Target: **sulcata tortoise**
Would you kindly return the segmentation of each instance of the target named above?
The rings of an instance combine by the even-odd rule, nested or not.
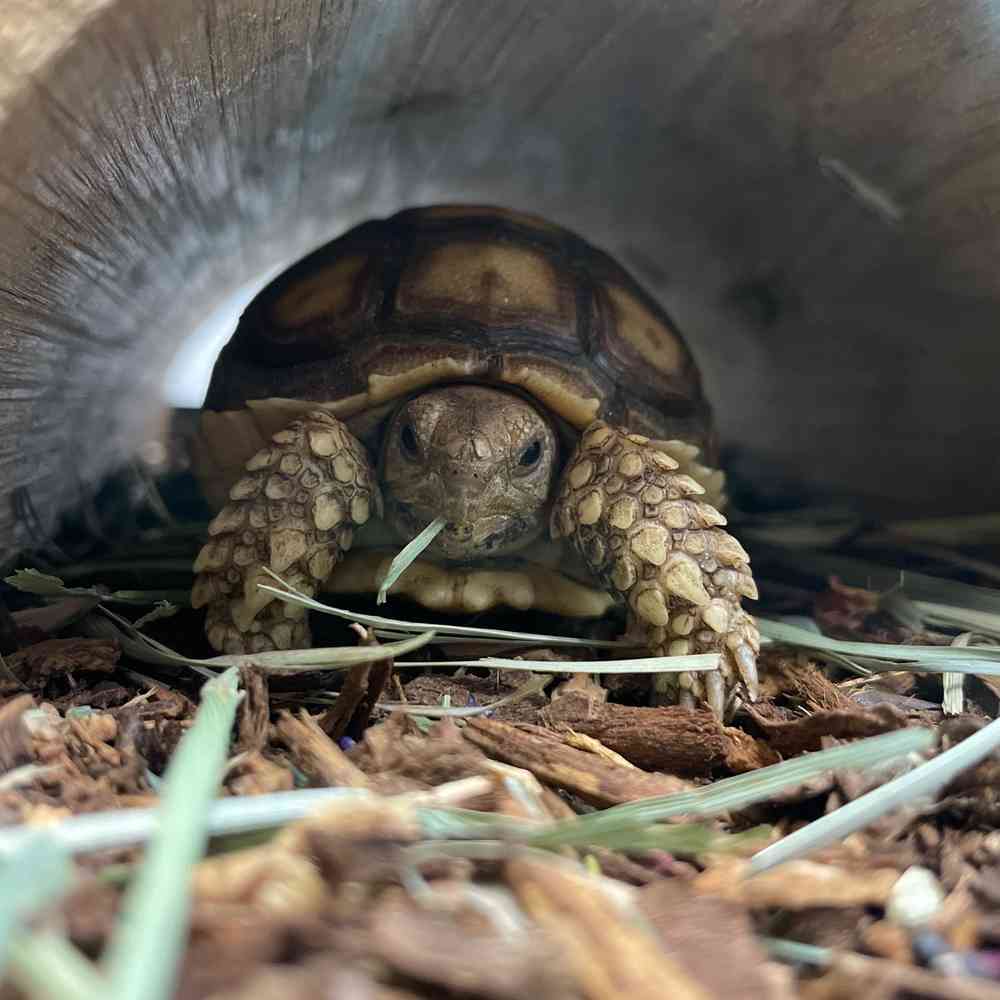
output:
[[[214,368],[196,449],[199,475],[208,498],[219,507],[195,566],[194,607],[207,606],[206,632],[212,646],[227,653],[298,647],[310,642],[304,610],[257,589],[265,565],[301,591],[375,592],[394,551],[440,515],[448,523],[393,589],[438,611],[473,612],[500,605],[594,618],[624,598],[632,634],[656,656],[721,650],[723,671],[665,675],[682,705],[705,701],[721,716],[730,694],[755,698],[758,632],[740,599],[757,597],[745,550],[723,528],[723,474],[695,461],[714,457],[709,411],[690,352],[667,316],[612,259],[580,238],[540,219],[484,206],[436,206],[361,224],[290,268],[253,299]]]

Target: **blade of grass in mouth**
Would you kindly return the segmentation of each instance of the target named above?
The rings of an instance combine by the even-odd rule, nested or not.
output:
[[[431,543],[445,526],[447,520],[438,516],[415,537],[393,558],[386,574],[380,585],[376,601],[378,605],[384,604],[389,590],[398,579]]]

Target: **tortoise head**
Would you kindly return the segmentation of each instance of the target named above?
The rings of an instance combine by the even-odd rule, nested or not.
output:
[[[384,433],[380,463],[386,522],[404,539],[410,539],[435,518],[443,515],[448,521],[428,550],[448,559],[466,562],[521,550],[537,538],[546,525],[548,507],[559,469],[557,435],[548,418],[530,401],[515,394],[483,386],[458,384],[431,389],[406,401],[391,418]]]

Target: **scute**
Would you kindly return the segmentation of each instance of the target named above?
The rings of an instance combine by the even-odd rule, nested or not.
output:
[[[696,412],[701,404],[699,377],[684,342],[665,316],[659,315],[642,301],[636,292],[618,283],[604,282],[595,286],[591,324],[591,355],[597,366],[617,377],[627,377],[631,395],[669,414]]]
[[[625,289],[617,286],[605,286],[605,290],[615,315],[617,339],[631,346],[643,360],[659,372],[673,378],[683,377],[688,358],[683,344],[671,330],[664,326],[663,322]]]
[[[291,329],[322,318],[344,318],[356,311],[358,304],[358,278],[368,259],[364,254],[349,254],[336,259],[312,275],[292,284],[275,302],[272,308],[272,315],[277,329]]]
[[[268,414],[294,410],[294,401],[317,404],[354,421],[426,386],[458,379],[512,386],[535,397],[572,426],[580,428],[599,417],[657,438],[677,438],[709,446],[704,460],[713,461],[709,410],[691,354],[670,319],[616,262],[574,234],[534,216],[481,206],[444,205],[404,211],[390,218],[364,223],[318,250],[281,275],[250,304],[215,367],[206,402],[207,411],[237,412],[255,401],[275,400]],[[209,436],[218,441],[234,418],[212,425]]]
[[[440,244],[404,266],[396,301],[396,309],[402,314],[435,313],[449,315],[459,313],[480,321],[527,320],[572,331],[574,303],[571,291],[561,286],[559,272],[543,254],[515,246],[484,241],[463,241]]]

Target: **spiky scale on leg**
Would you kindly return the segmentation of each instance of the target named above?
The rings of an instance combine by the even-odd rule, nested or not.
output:
[[[567,466],[552,514],[552,535],[569,538],[604,585],[625,597],[631,622],[643,625],[652,655],[679,655],[719,651],[722,655],[722,677],[692,673],[664,675],[662,679],[682,705],[705,701],[721,716],[729,691],[738,686],[745,698],[757,697],[756,657],[760,638],[752,618],[741,608],[741,597],[757,598],[746,551],[723,528],[726,519],[712,506],[696,498],[706,491],[696,480],[678,470],[678,462],[656,443],[598,422],[587,428]]]
[[[724,471],[707,466],[698,461],[701,453],[696,445],[678,440],[651,441],[650,444],[673,459],[678,463],[678,472],[691,477],[704,488],[704,501],[716,508],[723,508],[727,502],[726,489],[726,479]]]
[[[381,512],[381,497],[371,463],[364,447],[337,418],[317,409],[274,435],[270,444],[248,460],[245,475],[231,488],[228,502],[209,525],[210,538],[197,557],[192,602],[195,608],[207,605],[206,634],[214,648],[231,654],[308,646],[309,636],[305,609],[284,602],[257,588],[258,582],[274,582],[262,569],[265,565],[295,587],[311,595],[323,583],[351,544],[354,529]]]

